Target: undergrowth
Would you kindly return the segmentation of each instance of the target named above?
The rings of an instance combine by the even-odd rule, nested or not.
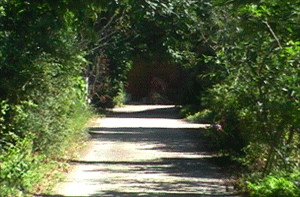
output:
[[[250,175],[244,176],[243,181],[240,186],[241,186],[241,189],[251,197],[299,197],[300,195],[300,173],[297,169],[293,172],[287,172],[281,171],[274,173],[271,174],[263,178],[262,179],[258,173],[254,173]]]
[[[192,122],[205,123],[210,123],[212,126],[206,130],[206,135],[212,144],[215,150],[219,151],[219,153],[229,155],[234,162],[235,160],[237,165],[236,170],[236,178],[235,187],[239,189],[245,196],[254,197],[300,197],[300,175],[297,151],[292,152],[290,148],[290,150],[294,155],[290,157],[286,157],[284,163],[277,162],[276,164],[277,168],[274,167],[271,172],[263,176],[263,171],[267,161],[264,159],[268,153],[268,147],[266,144],[255,142],[250,142],[249,137],[250,135],[246,132],[249,128],[248,124],[250,118],[246,116],[242,116],[238,114],[233,110],[229,110],[220,117],[216,116],[213,112],[207,109],[197,111],[192,106],[182,107],[180,113],[185,119]],[[297,165],[290,165],[294,163]],[[259,150],[265,150],[264,152]]]
[[[55,142],[56,149],[51,147],[47,150],[47,144],[45,148],[47,152],[36,148],[35,143],[36,138],[32,134],[22,139],[17,140],[16,144],[5,151],[2,151],[0,155],[0,197],[31,196],[34,194],[40,194],[49,193],[53,187],[62,177],[62,173],[68,171],[67,161],[71,158],[76,156],[77,150],[84,145],[87,139],[86,125],[88,121],[92,116],[92,111],[86,106],[78,104],[72,108],[73,110],[65,120],[64,130],[61,132],[66,132],[67,134],[60,138],[59,142]]]
[[[123,105],[130,101],[130,99],[128,93],[127,93],[123,84],[122,82],[121,84],[117,94],[113,99],[112,102],[113,102],[113,106],[120,107],[125,106]]]
[[[186,105],[188,106],[184,106],[180,111],[180,116],[191,122],[204,123],[212,123],[213,121],[213,115],[214,115],[211,110],[207,109],[199,109],[196,107],[192,105]]]

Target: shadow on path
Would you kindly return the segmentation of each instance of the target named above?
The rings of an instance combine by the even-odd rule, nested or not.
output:
[[[151,148],[156,149],[162,151],[173,152],[171,151],[180,152],[190,152],[195,153],[201,151],[208,151],[211,144],[205,139],[204,134],[205,130],[196,128],[107,128],[95,127],[90,129],[91,139],[99,141],[102,140],[107,140],[117,142],[130,142],[135,143],[142,142],[157,145]]]
[[[163,108],[129,112],[115,112],[109,115],[106,120],[111,121],[115,121],[112,126],[90,128],[90,134],[94,147],[88,156],[80,160],[71,160],[69,164],[79,166],[80,172],[85,177],[70,181],[66,183],[73,183],[77,189],[85,190],[87,194],[53,195],[39,195],[45,197],[77,197],[81,196],[98,197],[111,197],[116,196],[123,197],[146,196],[169,197],[210,196],[214,197],[239,196],[232,190],[228,192],[224,182],[229,176],[222,171],[226,165],[230,165],[230,160],[226,157],[217,157],[212,155],[209,147],[210,143],[204,137],[205,130],[197,128],[183,128],[188,125],[183,124],[178,126],[170,125],[169,129],[167,124],[162,128],[156,125],[157,119],[170,119],[177,121],[178,117],[176,111],[176,107],[169,107]],[[122,127],[118,122],[118,118],[122,119],[127,118],[133,119],[133,122],[139,122],[141,118],[147,118],[147,125],[153,125],[153,127]]]

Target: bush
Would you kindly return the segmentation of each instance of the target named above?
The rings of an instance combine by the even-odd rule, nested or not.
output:
[[[195,113],[187,116],[186,119],[187,120],[192,122],[205,123],[212,123],[213,119],[213,114],[210,110],[206,109],[205,110],[198,112]]]
[[[24,116],[24,113],[20,113],[16,117],[16,123],[21,120],[25,122],[13,126],[16,132],[20,129],[26,129],[26,137],[21,137],[12,133],[7,133],[7,140],[9,136],[11,141],[15,141],[10,146],[6,145],[6,151],[2,151],[0,155],[0,196],[16,196],[24,192],[28,192],[36,190],[40,182],[47,181],[45,176],[60,165],[57,161],[63,161],[66,155],[66,149],[73,146],[75,144],[79,144],[86,139],[87,133],[85,129],[87,121],[89,120],[92,114],[90,110],[79,102],[73,104],[64,122],[52,120],[50,123],[45,120],[51,119],[47,116],[39,119],[40,115],[34,109],[27,108],[26,113],[29,116]],[[58,123],[63,124],[64,125],[55,125]],[[57,127],[55,131],[52,127]],[[63,117],[55,117],[60,119]]]
[[[124,105],[125,104],[130,101],[130,99],[127,93],[126,92],[125,88],[122,82],[120,85],[120,86],[119,90],[117,94],[113,99],[112,102],[113,102],[113,106],[117,106],[120,107]]]
[[[27,190],[31,190],[33,183],[40,181],[41,175],[34,173],[38,167],[44,156],[35,156],[32,152],[32,139],[25,138],[17,143],[14,147],[10,148],[5,154],[0,155],[0,162],[1,160],[0,167],[1,171],[0,176],[0,196],[10,196],[8,195],[16,196],[23,192],[21,191]]]
[[[186,105],[181,108],[179,113],[181,117],[186,118],[190,116],[192,116],[196,113],[200,111],[199,110],[197,106],[193,105]]]
[[[0,23],[1,27],[0,34],[0,74],[0,166],[0,196],[18,196],[23,191],[30,191],[43,177],[49,164],[61,158],[65,149],[69,144],[86,136],[84,129],[86,123],[90,117],[91,113],[89,108],[86,104],[86,94],[85,83],[81,76],[87,62],[85,58],[87,49],[85,39],[92,30],[87,21],[94,20],[90,17],[96,12],[98,4],[90,10],[91,4],[84,1],[78,2],[80,6],[71,5],[69,1],[61,1],[54,3],[48,0],[42,1],[0,1]]]
[[[206,134],[210,139],[213,143],[213,146],[219,150],[224,151],[228,153],[234,153],[232,154],[239,153],[239,154],[243,153],[243,149],[246,145],[247,141],[245,134],[245,132],[242,128],[238,120],[234,118],[235,116],[236,115],[229,114],[228,116],[224,115],[223,119],[217,123],[215,123],[208,129]]]
[[[247,186],[251,197],[298,197],[300,194],[299,182],[300,180],[299,172],[295,174],[294,173],[290,174],[277,174],[266,176],[265,178],[258,180],[256,179],[254,182],[253,178],[247,181]]]
[[[1,182],[1,196],[16,196],[22,193],[35,190],[37,185],[44,179],[48,171],[59,166],[58,161],[64,158],[66,148],[82,140],[86,139],[87,135],[85,128],[86,124],[92,115],[92,113],[86,103],[86,93],[85,84],[82,78],[75,73],[62,70],[59,64],[53,65],[50,60],[38,61],[37,66],[43,65],[44,72],[40,71],[37,78],[32,80],[33,85],[28,84],[27,96],[17,104],[8,103],[8,101],[1,101],[0,126],[0,133],[1,145],[0,160],[1,168],[0,172]]]

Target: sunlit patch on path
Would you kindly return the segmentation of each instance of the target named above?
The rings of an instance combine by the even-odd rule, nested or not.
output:
[[[83,158],[76,160],[70,162],[76,166],[74,171],[64,183],[62,183],[57,191],[57,196],[100,196],[192,196],[234,196],[234,194],[226,191],[224,180],[226,177],[214,163],[217,158],[208,153],[206,148],[207,142],[203,138],[203,130],[207,125],[188,123],[178,118],[176,114],[176,108],[173,106],[158,106],[160,105],[148,106],[130,105],[122,108],[115,109],[113,113],[106,118],[97,120],[94,125],[90,130],[92,141],[92,147],[87,155]]]

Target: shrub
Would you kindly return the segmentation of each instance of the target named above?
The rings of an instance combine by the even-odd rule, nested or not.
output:
[[[298,197],[300,193],[299,183],[300,179],[299,173],[293,174],[295,173],[289,174],[285,173],[283,174],[279,174],[269,175],[262,179],[253,181],[255,180],[252,179],[248,180],[247,184],[250,194],[251,197]]]
[[[212,111],[211,111],[207,109],[200,111],[193,114],[188,115],[186,118],[186,120],[193,122],[204,123],[212,123],[213,121],[213,115]]]
[[[5,151],[2,150],[0,157],[0,196],[17,196],[23,192],[32,191],[40,182],[44,181],[45,175],[53,168],[57,168],[59,164],[56,161],[63,159],[66,154],[65,150],[73,144],[77,144],[86,139],[87,135],[85,128],[87,122],[90,118],[92,114],[90,110],[80,102],[72,103],[71,109],[63,122],[55,120],[52,120],[49,124],[47,114],[42,114],[46,117],[41,118],[39,111],[37,111],[35,106],[26,109],[26,116],[24,116],[24,111],[19,106],[19,114],[15,116],[15,124],[9,128],[13,128],[17,131],[20,129],[26,129],[22,137],[13,133],[8,133],[6,139],[10,139],[12,145],[6,145]],[[63,117],[59,116],[60,117],[50,117],[60,119]],[[51,128],[56,126],[56,130]],[[55,125],[59,123],[64,125]]]
[[[130,99],[129,99],[124,86],[122,82],[120,85],[120,86],[119,90],[117,94],[113,99],[112,102],[113,102],[113,106],[117,106],[120,107],[124,105],[125,103],[130,101]]]
[[[32,152],[32,139],[25,138],[17,143],[14,147],[10,148],[5,154],[0,155],[0,161],[1,159],[0,167],[1,171],[0,176],[0,196],[7,196],[11,195],[14,196],[23,192],[23,191],[32,189],[32,184],[39,181],[40,175],[34,173],[38,167],[44,156],[38,155],[34,156]]]
[[[181,108],[179,113],[181,117],[185,118],[191,116],[192,116],[199,111],[197,106],[193,105],[186,105]]]
[[[0,158],[0,196],[17,196],[22,191],[32,190],[34,185],[43,178],[43,167],[47,165],[46,157],[53,161],[58,158],[71,141],[85,135],[84,127],[91,114],[85,102],[86,96],[85,84],[81,76],[82,70],[87,63],[85,57],[87,49],[84,40],[85,34],[91,31],[92,27],[88,25],[86,21],[91,21],[90,15],[97,11],[88,9],[92,5],[81,0],[80,7],[72,6],[66,1],[54,2],[46,0],[42,2],[36,1],[0,1],[0,22],[1,26],[0,35],[0,74]],[[14,26],[19,28],[10,28]]]

